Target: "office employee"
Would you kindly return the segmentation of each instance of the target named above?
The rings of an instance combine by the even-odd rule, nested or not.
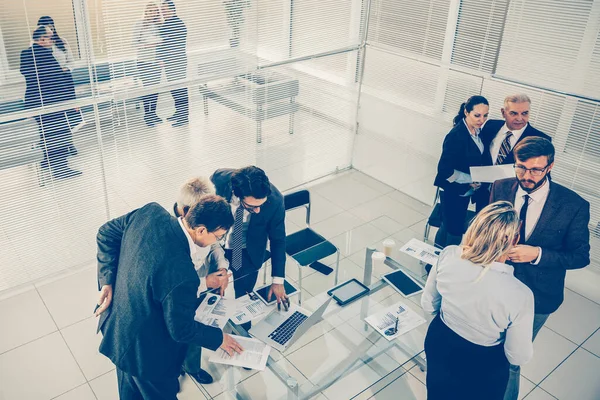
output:
[[[521,365],[532,359],[533,294],[529,288],[513,276],[513,267],[505,263],[519,236],[519,216],[510,203],[503,201],[490,204],[479,213],[468,229],[462,246],[448,246],[442,252],[437,263],[430,272],[421,302],[424,311],[435,316],[429,327],[425,341],[425,349],[428,367],[426,382],[429,400],[445,399],[478,400],[502,400],[509,377],[509,364]]]
[[[532,290],[535,300],[535,312],[532,337],[534,339],[551,313],[557,310],[563,301],[566,270],[583,268],[590,263],[590,239],[589,234],[590,204],[573,191],[548,179],[548,175],[554,166],[555,148],[549,140],[539,137],[527,137],[519,142],[514,148],[516,177],[494,182],[491,192],[490,201],[505,200],[511,202],[520,215],[521,223],[521,232],[519,244],[509,254],[509,258],[515,269],[515,276]],[[505,399],[512,400],[518,398],[520,367],[513,365]]]
[[[214,184],[218,195],[223,197],[229,202],[234,215],[234,223],[225,240],[225,253],[230,262],[230,269],[233,273],[235,294],[236,298],[243,296],[254,289],[258,275],[258,271],[265,260],[265,255],[268,239],[270,243],[272,274],[273,279],[268,298],[275,296],[278,304],[287,302],[287,298],[284,288],[285,267],[286,257],[285,210],[283,196],[275,186],[270,183],[268,178],[263,170],[255,166],[249,166],[239,169],[219,169],[211,176],[211,180]]]
[[[104,334],[99,350],[116,365],[120,399],[175,399],[179,388],[178,379],[188,342],[215,350],[220,347],[230,353],[243,351],[238,343],[220,330],[195,322],[194,315],[198,305],[197,292],[199,280],[193,267],[192,256],[197,246],[208,246],[224,235],[233,222],[229,205],[220,196],[208,195],[191,208],[183,219],[176,219],[158,204],[152,203],[106,223],[98,230],[98,282],[101,289],[98,329]]]
[[[487,119],[489,108],[488,100],[482,96],[473,96],[463,103],[453,121],[453,128],[445,137],[435,179],[434,185],[443,189],[441,205],[442,209],[442,224],[435,237],[435,243],[443,247],[452,244],[459,244],[462,238],[469,201],[475,202],[478,211],[486,205],[489,199],[489,193],[478,183],[471,181],[470,166],[481,166],[486,164],[486,157],[484,153],[484,145],[479,136],[480,129]]]

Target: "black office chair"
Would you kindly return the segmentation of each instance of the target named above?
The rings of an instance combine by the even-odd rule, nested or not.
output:
[[[299,303],[301,303],[302,289],[302,267],[309,266],[330,255],[337,253],[337,258],[335,270],[335,286],[338,282],[338,274],[340,253],[338,248],[310,227],[310,213],[311,207],[310,198],[310,194],[308,190],[302,190],[284,196],[285,210],[288,211],[302,207],[306,207],[306,228],[305,228],[286,237],[286,253],[295,260],[298,266],[299,274]],[[323,266],[319,266],[317,270],[321,270]]]
[[[441,203],[443,200],[443,190],[438,187],[435,196],[433,204],[435,205],[429,217],[425,226],[424,235],[424,241],[429,242],[430,227],[440,228],[442,223],[442,208]],[[467,214],[465,220],[465,230],[467,229],[470,223],[475,216],[477,212],[471,210],[467,210]]]

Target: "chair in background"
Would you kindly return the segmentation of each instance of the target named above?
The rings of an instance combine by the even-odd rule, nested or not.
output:
[[[298,299],[300,304],[302,299],[302,268],[308,266],[332,254],[337,253],[337,257],[335,271],[335,280],[334,284],[337,285],[338,281],[340,253],[338,248],[324,237],[313,230],[310,226],[310,213],[311,209],[310,194],[308,190],[302,190],[284,196],[285,212],[302,207],[306,208],[306,228],[287,236],[286,239],[286,253],[295,260],[299,271],[299,295]]]

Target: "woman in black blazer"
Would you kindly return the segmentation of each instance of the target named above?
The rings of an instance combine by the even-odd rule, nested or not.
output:
[[[483,125],[488,118],[489,104],[486,98],[482,96],[473,96],[463,103],[453,121],[453,128],[446,136],[443,143],[442,154],[438,164],[438,172],[433,185],[444,189],[441,200],[442,214],[442,224],[435,238],[436,244],[443,246],[460,244],[465,229],[464,224],[468,207],[470,201],[476,204],[477,211],[486,206],[489,200],[489,193],[486,187],[482,187],[480,183],[473,182],[470,175],[470,166],[482,166],[487,164],[487,159],[484,154],[484,145],[478,135]]]

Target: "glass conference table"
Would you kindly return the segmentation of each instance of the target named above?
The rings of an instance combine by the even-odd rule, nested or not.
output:
[[[402,264],[393,258],[387,257],[384,264],[373,266],[371,259],[374,249],[367,248],[365,254],[364,276],[360,280],[371,289],[370,294],[343,307],[332,301],[325,312],[322,320],[282,353],[272,348],[265,371],[245,370],[241,368],[203,362],[215,379],[213,384],[202,386],[208,396],[220,399],[302,399],[317,398],[321,392],[329,399],[349,398],[360,395],[366,399],[375,393],[371,388],[402,373],[402,367],[408,369],[416,364],[424,371],[423,346],[427,325],[423,325],[389,342],[365,322],[364,318],[401,301],[420,315],[424,315],[418,303],[419,295],[409,299],[405,298],[378,277],[383,272],[401,269],[420,282],[424,284],[423,268],[416,259],[402,258]],[[326,292],[302,302],[302,307],[310,311],[317,309],[328,297]],[[233,333],[249,336],[243,327],[229,323]]]

